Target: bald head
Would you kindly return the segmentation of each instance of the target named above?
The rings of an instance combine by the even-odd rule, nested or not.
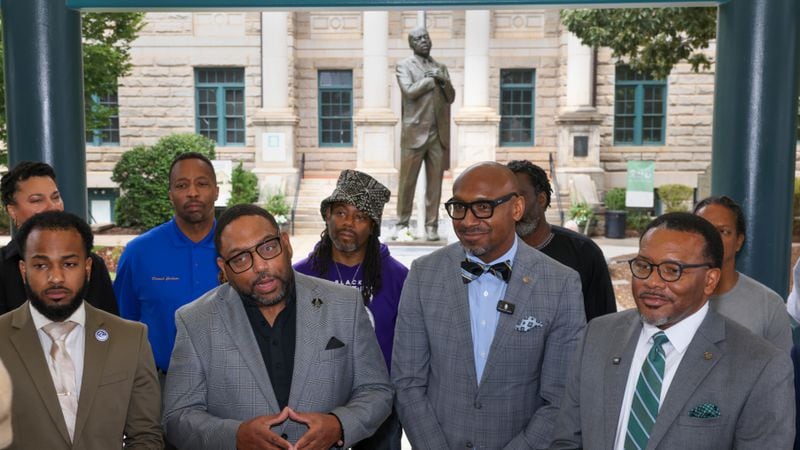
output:
[[[518,192],[517,179],[513,172],[507,166],[494,162],[488,161],[477,163],[469,167],[456,178],[453,185],[453,192],[454,194],[462,183],[472,183],[476,181],[480,181],[495,185],[499,187],[504,187],[511,191]]]
[[[410,31],[408,37],[409,46],[413,50],[415,54],[425,57],[429,56],[432,45],[427,29],[423,27],[417,27]]]
[[[493,162],[482,162],[474,165],[465,170],[455,181],[453,187],[453,197],[449,202],[448,212],[455,211],[450,217],[462,217],[453,221],[454,229],[465,250],[488,263],[492,262],[508,251],[513,245],[516,238],[515,229],[516,222],[521,218],[524,211],[524,200],[518,193],[516,176],[506,166]]]

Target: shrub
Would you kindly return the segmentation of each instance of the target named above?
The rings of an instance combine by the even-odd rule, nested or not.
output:
[[[664,204],[664,210],[666,213],[673,212],[684,212],[690,210],[686,202],[691,199],[694,191],[692,187],[680,184],[666,184],[658,187],[658,196]]]
[[[626,188],[616,187],[608,190],[605,195],[605,204],[606,210],[611,211],[625,211],[626,192]]]
[[[248,204],[255,203],[258,199],[259,194],[258,187],[258,179],[255,174],[243,168],[241,161],[234,169],[232,173],[232,180],[231,195],[227,203],[227,208],[239,204]]]
[[[284,225],[289,221],[291,209],[287,201],[284,193],[280,191],[268,194],[264,206],[265,209],[273,215],[279,225]]]
[[[641,234],[652,219],[649,215],[647,210],[636,208],[627,209],[626,224],[627,228],[634,230]]]
[[[116,204],[116,217],[119,225],[145,230],[167,221],[173,214],[172,206],[168,198],[169,182],[169,170],[172,160],[180,153],[195,151],[213,160],[215,143],[211,140],[199,135],[189,134],[177,134],[163,137],[153,146],[138,146],[124,153],[113,169],[112,180],[120,185],[121,195]]]

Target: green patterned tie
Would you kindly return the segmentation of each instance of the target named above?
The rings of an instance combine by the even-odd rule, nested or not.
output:
[[[624,447],[627,450],[642,450],[646,448],[650,437],[650,433],[658,415],[661,390],[665,367],[665,357],[662,345],[669,341],[664,332],[658,332],[653,337],[653,345],[644,362],[637,383],[633,398]]]

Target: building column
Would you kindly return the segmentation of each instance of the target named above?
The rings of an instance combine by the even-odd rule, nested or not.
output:
[[[252,119],[256,141],[255,172],[259,177],[262,198],[268,193],[280,190],[288,194],[293,193],[299,172],[295,162],[295,130],[299,120],[290,102],[289,94],[291,57],[290,53],[292,44],[288,31],[289,12],[261,12],[262,58],[261,72],[262,106]]]
[[[568,193],[571,179],[573,174],[587,174],[592,178],[598,190],[603,190],[605,185],[604,172],[600,165],[600,133],[599,128],[603,118],[593,105],[594,63],[594,51],[589,47],[583,45],[578,37],[571,33],[567,34],[567,62],[566,105],[561,110],[556,120],[558,128],[558,149],[556,171],[561,181],[559,194],[564,195]]]
[[[455,153],[454,170],[456,174],[472,164],[480,161],[495,160],[496,148],[498,144],[498,128],[500,117],[495,109],[489,106],[489,50],[491,22],[491,10],[468,10],[466,14],[464,61],[464,82],[463,105],[454,119],[457,126],[458,149],[450,149]]]
[[[368,172],[387,185],[396,185],[397,170],[395,166],[395,126],[398,119],[389,107],[388,33],[389,16],[387,11],[365,11],[363,17],[363,107],[353,116],[357,145],[357,169]]]

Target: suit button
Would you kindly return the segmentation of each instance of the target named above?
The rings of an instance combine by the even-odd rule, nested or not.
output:
[[[288,439],[288,435],[286,433],[282,433],[284,434],[281,434],[281,438],[285,440]]]
[[[474,406],[476,409],[480,409],[482,408],[482,404],[480,402],[476,402],[475,401]]]
[[[473,448],[473,443],[469,441],[466,442],[466,447],[469,448]]]

